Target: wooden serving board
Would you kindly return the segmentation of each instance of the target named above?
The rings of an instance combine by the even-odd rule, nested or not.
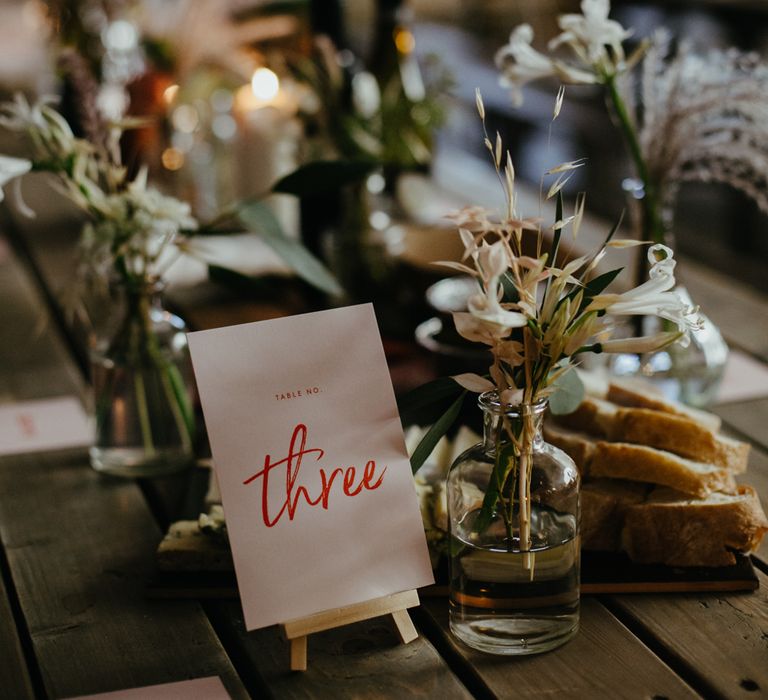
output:
[[[630,561],[626,555],[617,553],[582,552],[581,589],[582,594],[597,594],[748,591],[757,590],[759,583],[750,558],[744,555],[736,555],[737,561],[732,567],[674,567],[636,564]],[[234,572],[181,571],[177,572],[162,571],[155,574],[148,587],[147,593],[150,598],[207,599],[238,599],[238,594]],[[419,590],[422,596],[430,597],[447,595],[447,566],[442,566],[436,573],[437,584]]]

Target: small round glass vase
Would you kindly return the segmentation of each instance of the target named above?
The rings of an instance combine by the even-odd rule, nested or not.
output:
[[[715,402],[728,359],[729,348],[717,326],[705,314],[700,314],[702,327],[691,332],[688,346],[677,343],[658,351],[645,354],[621,353],[608,356],[607,361],[609,372],[614,376],[643,378],[649,381],[668,399],[681,402],[697,408],[705,408]],[[668,329],[670,324],[656,317],[643,317],[640,335],[649,335]],[[678,285],[674,291],[690,306],[695,306],[685,287]]]
[[[118,284],[111,292],[110,315],[92,341],[91,360],[96,431],[95,442],[90,451],[91,465],[96,471],[122,477],[150,477],[166,475],[186,468],[192,463],[194,433],[193,382],[184,322],[162,307],[162,281],[151,280],[139,285]]]
[[[580,542],[580,477],[574,462],[561,450],[544,442],[541,432],[546,400],[534,405],[508,406],[500,403],[497,392],[486,392],[479,397],[479,405],[484,413],[484,441],[463,452],[452,466],[447,479],[447,498],[449,529],[449,617],[451,633],[469,646],[482,651],[502,655],[525,655],[543,652],[564,644],[577,632],[579,620]],[[520,508],[520,489],[527,477],[530,488],[529,508]]]

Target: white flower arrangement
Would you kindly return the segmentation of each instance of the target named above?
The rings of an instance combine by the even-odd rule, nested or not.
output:
[[[518,432],[506,421],[504,427],[515,449],[515,459],[501,458],[498,451],[492,482],[510,485],[509,492],[488,492],[482,506],[488,514],[498,508],[509,528],[517,511],[522,552],[531,550],[530,472],[534,437],[534,407],[547,398],[554,413],[568,413],[576,408],[584,393],[575,368],[583,353],[655,351],[675,342],[688,342],[689,333],[700,326],[699,312],[673,291],[675,262],[672,249],[657,243],[648,248],[649,280],[620,294],[605,291],[622,269],[597,274],[597,265],[612,249],[646,244],[642,241],[613,239],[618,223],[595,254],[563,261],[559,243],[566,228],[577,234],[584,211],[584,196],[577,200],[573,215],[564,216],[561,190],[565,175],[583,163],[564,163],[547,172],[558,176],[547,197],[557,197],[556,219],[548,231],[535,219],[521,217],[517,211],[514,168],[508,152],[505,156],[499,135],[493,145],[486,132],[485,143],[490,153],[506,199],[505,213],[500,218],[478,207],[466,209],[455,215],[464,249],[462,261],[441,264],[473,277],[478,287],[468,300],[467,311],[453,313],[456,330],[466,339],[487,346],[493,359],[487,377],[468,372],[452,378],[468,392],[495,391],[503,410],[518,406],[523,425]],[[671,322],[677,329],[631,339],[612,339],[616,317],[639,314],[656,315]],[[459,401],[427,432],[411,459],[416,470],[459,412]],[[477,105],[485,131],[484,106],[478,91]],[[533,568],[533,554],[526,559],[526,566]],[[480,514],[477,522],[490,522]]]
[[[523,218],[517,213],[513,164],[508,153],[503,157],[500,137],[494,146],[486,135],[486,141],[506,197],[506,215],[495,222],[491,213],[477,208],[463,211],[456,217],[465,251],[461,263],[441,263],[475,278],[479,288],[469,299],[467,312],[454,312],[455,329],[465,338],[488,346],[494,358],[489,379],[469,373],[456,378],[465,388],[475,391],[498,390],[503,402],[533,404],[555,392],[558,378],[568,371],[577,356],[586,352],[654,351],[678,341],[686,343],[690,332],[698,327],[698,312],[673,291],[675,262],[671,248],[657,243],[648,249],[649,280],[623,293],[609,293],[604,290],[621,270],[617,270],[595,277],[596,267],[610,249],[644,244],[640,241],[613,238],[613,232],[595,255],[578,257],[561,265],[558,259],[559,245],[564,229],[578,230],[583,215],[584,197],[579,198],[572,216],[563,217],[559,186],[550,188],[549,197],[558,196],[558,214],[551,228],[552,244],[547,252],[543,227],[535,219]],[[611,339],[615,317],[652,314],[672,322],[677,329],[632,339]],[[578,163],[566,163],[551,169],[548,174],[561,174],[582,166]],[[506,297],[502,278],[514,289],[514,299]],[[482,118],[485,112],[478,92],[478,108]],[[524,247],[538,251],[536,256],[525,254]]]
[[[671,219],[670,209],[681,181],[720,182],[742,191],[768,214],[768,101],[768,64],[756,56],[731,49],[727,51],[711,50],[698,55],[687,42],[682,42],[676,52],[671,52],[668,32],[659,29],[649,40],[643,40],[628,58],[622,44],[634,32],[609,19],[610,0],[582,0],[582,14],[563,14],[558,21],[562,32],[548,43],[549,50],[568,49],[569,61],[541,53],[532,48],[533,32],[528,24],[513,28],[509,42],[495,54],[502,84],[511,88],[514,103],[522,102],[522,86],[533,80],[554,76],[564,84],[598,84],[604,86],[642,186],[643,239],[657,243],[665,242],[665,230]],[[633,68],[642,62],[638,77],[633,75]]]
[[[0,201],[3,197],[3,187],[9,184],[19,209],[28,216],[35,216],[21,196],[21,176],[31,171],[51,172],[60,191],[88,216],[81,239],[84,276],[102,283],[114,277],[134,287],[146,285],[147,280],[159,278],[180,255],[195,252],[189,242],[194,235],[220,235],[220,224],[232,224],[232,233],[246,232],[250,227],[308,282],[331,294],[340,294],[340,286],[326,268],[299,243],[285,236],[277,221],[263,202],[249,201],[237,203],[213,222],[202,225],[193,217],[189,204],[162,192],[147,182],[147,171],[143,167],[133,179],[120,161],[119,140],[123,129],[118,125],[98,124],[108,136],[101,142],[76,137],[62,115],[51,106],[55,99],[43,98],[31,105],[21,94],[13,101],[0,104],[0,126],[28,137],[32,157],[25,159],[0,155]]]

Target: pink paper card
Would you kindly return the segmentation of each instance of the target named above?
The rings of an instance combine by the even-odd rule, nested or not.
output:
[[[230,700],[230,696],[219,677],[207,677],[184,681],[97,694],[74,698],[70,700]]]
[[[26,453],[56,449],[81,447],[91,444],[93,440],[93,427],[80,402],[74,395],[56,398],[12,403],[0,406],[0,455]]]
[[[190,348],[221,492],[247,629],[252,630],[341,606],[354,604],[433,583],[425,537],[391,382],[372,306],[367,304],[189,334]]]

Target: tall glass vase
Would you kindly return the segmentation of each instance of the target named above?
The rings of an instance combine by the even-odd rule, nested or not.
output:
[[[162,308],[162,284],[155,279],[138,284],[121,284],[116,287],[109,320],[96,336],[92,344],[91,359],[96,429],[95,443],[89,452],[94,470],[116,476],[147,477],[164,475],[185,469],[192,463],[194,434],[193,383],[183,320]]]
[[[572,460],[561,450],[544,442],[541,431],[546,402],[511,407],[500,403],[497,392],[487,392],[478,399],[484,414],[484,441],[459,455],[446,480],[450,546],[450,630],[456,637],[473,648],[500,655],[523,655],[544,652],[566,643],[578,630],[579,612],[580,543],[580,477]]]

